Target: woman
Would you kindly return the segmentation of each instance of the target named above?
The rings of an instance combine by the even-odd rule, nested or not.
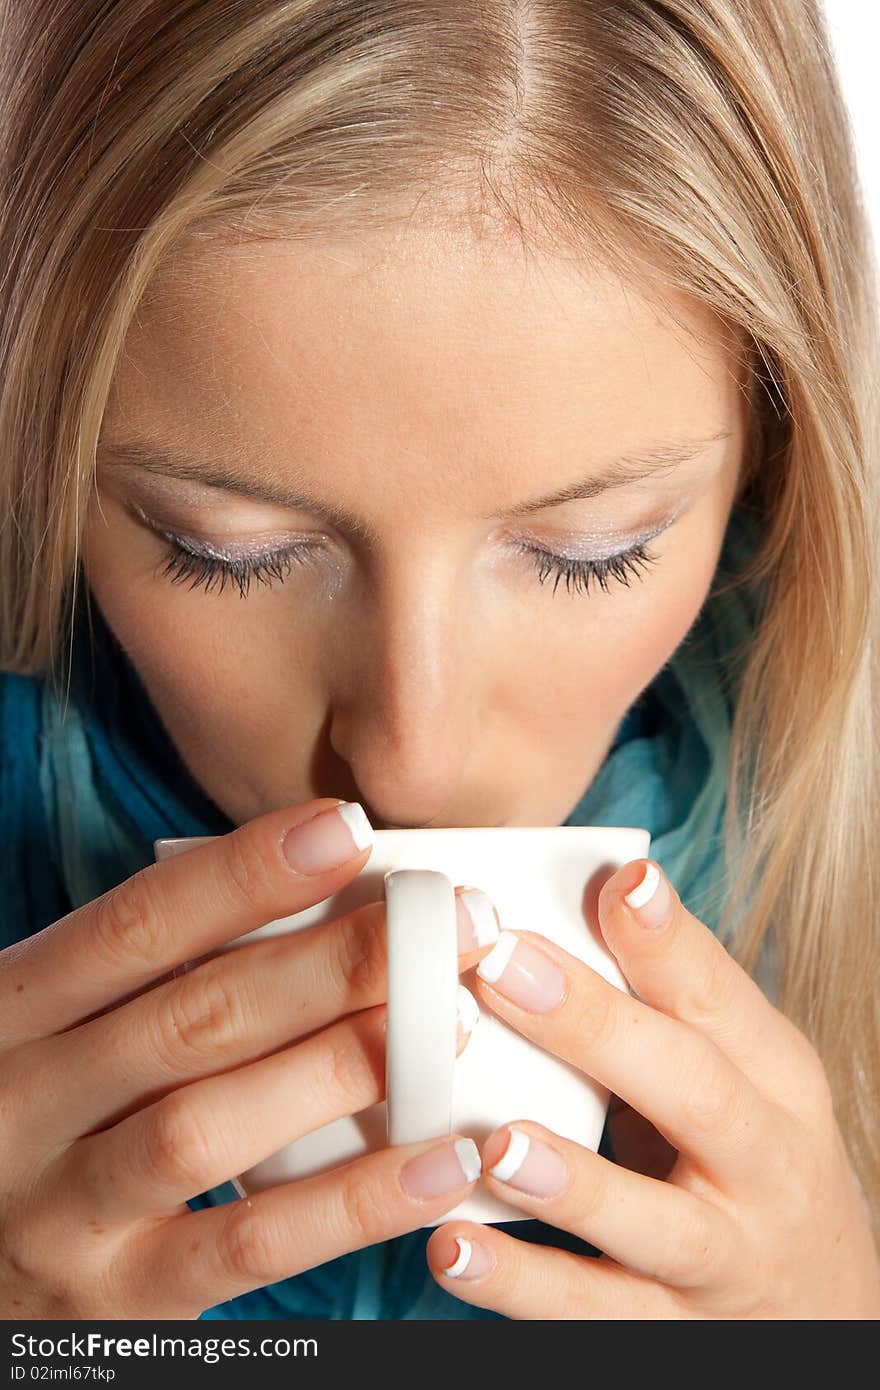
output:
[[[2,9],[2,382],[3,980],[0,1308],[6,1317],[875,1317],[879,1313],[875,967],[880,899],[876,678],[877,336],[870,251],[843,102],[818,4],[731,0],[530,4],[174,4],[65,7],[15,0]],[[646,825],[653,853],[608,877],[595,904],[599,926],[633,989],[624,996],[540,937],[474,937],[461,901],[462,970],[479,1005],[609,1087],[616,1111],[598,1155],[516,1117],[475,1152],[466,1137],[381,1151],[333,1173],[236,1201],[226,1180],[300,1134],[380,1100],[384,982],[381,903],[313,932],[175,970],[262,923],[328,898],[366,864],[371,825]],[[481,1181],[532,1219],[512,1229],[455,1222],[424,1230]],[[198,833],[213,843],[153,866],[152,839]]]

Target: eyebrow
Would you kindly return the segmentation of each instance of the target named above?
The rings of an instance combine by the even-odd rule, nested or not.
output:
[[[365,523],[345,509],[306,490],[293,491],[275,486],[268,480],[257,480],[236,474],[233,468],[216,463],[208,464],[162,445],[148,445],[137,441],[98,443],[97,458],[103,466],[130,468],[179,480],[196,482],[252,499],[295,510],[310,511],[356,533],[367,534]],[[702,455],[715,443],[731,436],[732,432],[722,430],[704,438],[665,442],[619,456],[608,464],[601,473],[569,484],[552,493],[516,504],[498,515],[503,519],[523,516],[570,501],[594,498],[611,489],[656,477],[664,477],[682,465]]]

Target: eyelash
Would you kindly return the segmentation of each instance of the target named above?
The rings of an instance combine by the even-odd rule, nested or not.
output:
[[[542,586],[551,573],[557,574],[553,589],[554,596],[560,581],[564,578],[567,592],[579,592],[582,585],[584,593],[589,594],[589,582],[592,578],[606,594],[609,590],[608,585],[609,576],[629,587],[628,573],[641,580],[645,576],[639,572],[640,565],[646,569],[659,559],[642,542],[625,551],[600,560],[570,559],[536,547],[519,544],[514,548],[520,553],[528,554],[536,560],[539,582]]]
[[[194,589],[203,584],[208,593],[218,579],[217,592],[221,593],[228,582],[238,586],[241,598],[246,598],[252,581],[270,586],[275,581],[283,583],[295,563],[306,564],[313,560],[313,547],[306,545],[288,547],[284,551],[269,552],[262,556],[222,559],[197,552],[191,549],[179,539],[163,532],[166,545],[166,556],[162,574],[176,585],[191,575],[193,581],[189,588]]]
[[[309,564],[314,558],[314,548],[308,544],[256,557],[222,559],[193,551],[178,538],[162,533],[166,544],[166,558],[161,574],[175,584],[192,577],[191,590],[203,584],[207,593],[218,580],[217,593],[222,592],[227,582],[237,585],[242,598],[247,597],[252,580],[270,587],[274,581],[283,583],[294,564]],[[549,576],[555,573],[554,596],[562,579],[568,591],[588,593],[591,578],[607,594],[609,577],[629,586],[628,574],[642,580],[641,566],[646,569],[657,562],[658,557],[647,550],[644,543],[601,560],[571,559],[536,547],[518,544],[514,547],[517,552],[529,555],[535,560],[539,583],[543,586]]]

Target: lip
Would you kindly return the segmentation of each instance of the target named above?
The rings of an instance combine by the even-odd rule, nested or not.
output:
[[[445,823],[441,822],[403,823],[387,822],[377,815],[366,800],[355,796],[348,799],[358,799],[368,818],[373,829],[377,831],[457,828],[474,828],[460,822]],[[478,823],[481,828],[502,828],[509,822],[505,819],[500,821]]]
[[[389,830],[441,829],[448,828],[475,828],[457,824],[453,826],[426,823],[415,825],[404,825],[393,823],[384,823],[378,819],[374,819],[367,810],[368,818],[374,830],[380,831]],[[507,825],[506,821],[492,823],[490,827],[481,824],[480,828],[501,828]]]
[[[386,823],[372,817],[368,814],[371,824],[375,830],[410,830],[434,828],[430,823],[416,824],[408,824]]]

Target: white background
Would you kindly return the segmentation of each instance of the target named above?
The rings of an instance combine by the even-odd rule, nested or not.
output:
[[[844,94],[850,113],[866,204],[873,231],[875,264],[880,250],[880,117],[878,60],[880,56],[880,3],[876,0],[824,0],[824,9]]]

